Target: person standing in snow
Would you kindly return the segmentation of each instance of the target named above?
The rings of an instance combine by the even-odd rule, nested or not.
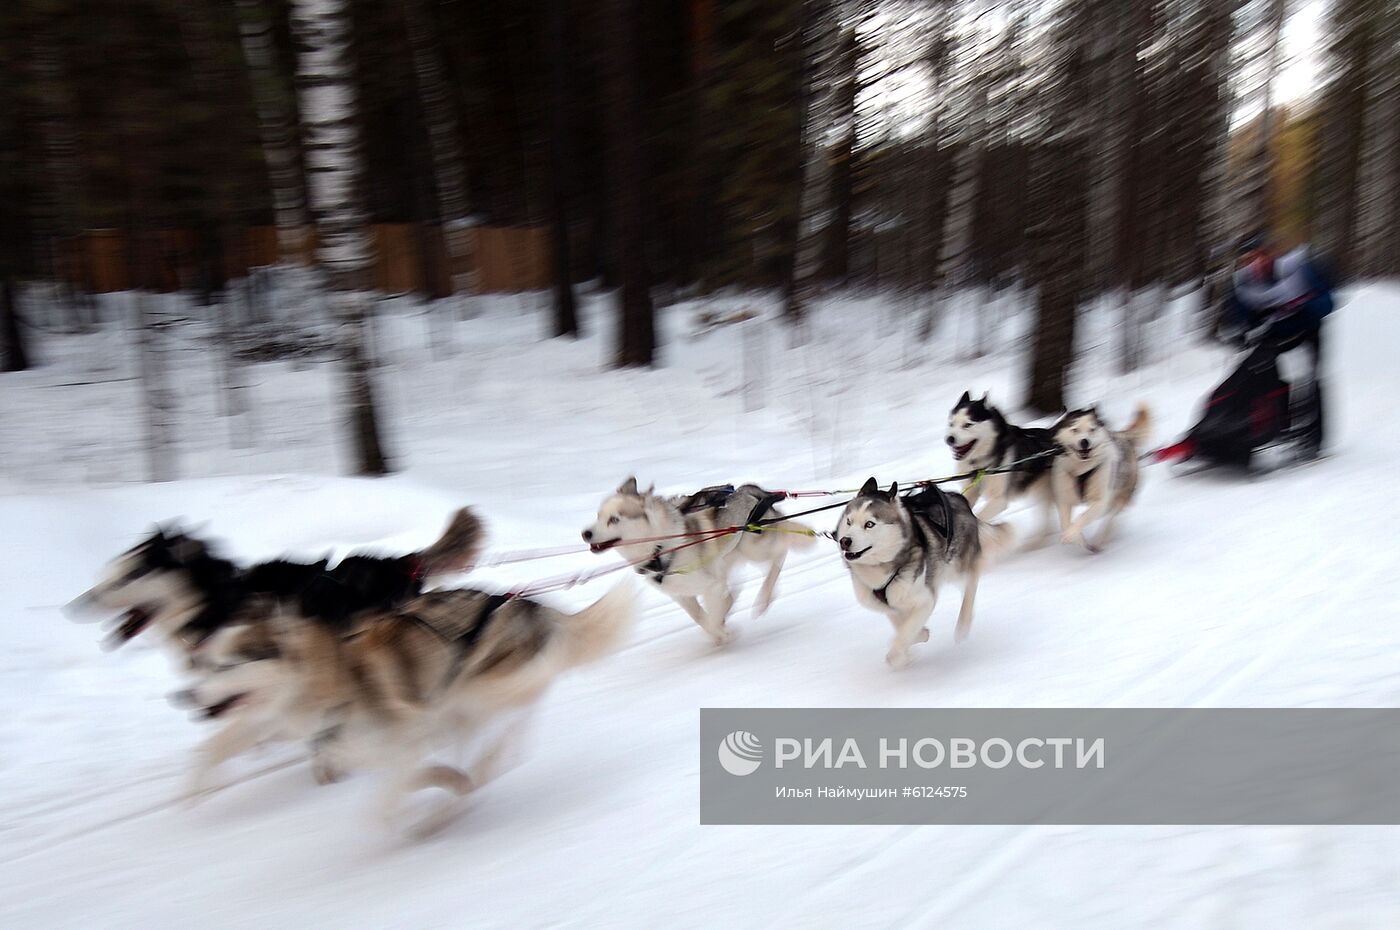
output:
[[[1300,456],[1310,458],[1320,454],[1325,438],[1325,430],[1321,367],[1323,319],[1333,310],[1334,302],[1329,276],[1320,262],[1313,258],[1306,244],[1280,255],[1265,233],[1259,232],[1246,237],[1239,245],[1231,292],[1226,301],[1226,316],[1251,345],[1266,342],[1276,347],[1280,355],[1298,350],[1307,363],[1307,374],[1299,386],[1305,396],[1297,408],[1304,422],[1294,427],[1298,432]]]

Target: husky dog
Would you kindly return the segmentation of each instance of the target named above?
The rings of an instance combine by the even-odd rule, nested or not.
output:
[[[358,610],[392,606],[420,593],[426,577],[462,572],[474,562],[482,540],[480,521],[468,507],[454,513],[441,539],[422,551],[401,557],[352,555],[330,569],[326,559],[310,564],[277,559],[244,569],[214,553],[206,542],[176,530],[159,529],[113,561],[98,584],[68,604],[66,611],[77,619],[98,611],[125,611],[106,642],[112,649],[149,630],[184,659],[251,599],[262,595],[273,601],[290,600],[313,614],[343,621]]]
[[[314,618],[329,629],[347,631],[356,613],[392,608],[421,593],[424,578],[466,571],[475,561],[484,537],[481,522],[468,507],[455,512],[442,536],[427,549],[401,557],[349,556],[330,569],[326,560],[313,563],[272,560],[243,569],[213,554],[205,542],[176,531],[160,530],[115,560],[102,581],[68,605],[71,613],[82,615],[101,608],[126,611],[105,642],[114,649],[145,631],[154,631],[184,669],[198,678],[223,665],[228,655],[241,656],[223,685],[236,688],[224,700],[194,701],[189,690],[172,694],[172,703],[202,708],[202,716],[226,724],[201,747],[200,758],[217,760],[196,767],[195,782],[201,786],[214,765],[263,741],[314,736],[298,694],[279,686],[279,678],[263,678],[264,664],[253,659],[266,654],[270,640],[263,622],[282,610]],[[313,772],[320,783],[336,780],[336,769],[312,741]]]
[[[635,477],[630,477],[602,502],[596,521],[581,534],[594,553],[616,548],[627,561],[638,562],[651,558],[636,569],[675,601],[720,646],[733,638],[725,623],[736,596],[730,580],[735,567],[746,561],[769,566],[754,606],[755,616],[761,616],[771,604],[787,552],[811,547],[815,542],[813,531],[798,523],[784,520],[760,532],[736,532],[688,545],[717,530],[781,516],[773,505],[784,496],[750,484],[707,488],[692,495],[664,498],[655,494],[653,488],[640,492]]]
[[[975,400],[965,391],[950,412],[946,440],[955,460],[963,464],[968,471],[1005,466],[1020,462],[1014,471],[988,475],[968,482],[963,493],[974,507],[985,495],[985,502],[977,516],[988,522],[1001,515],[1013,499],[1032,496],[1042,508],[1044,536],[1052,532],[1053,498],[1050,487],[1051,458],[1059,450],[1050,429],[1021,427],[1008,422],[997,408],[987,402],[987,393]]]
[[[1110,539],[1118,516],[1133,498],[1138,482],[1137,450],[1149,441],[1151,426],[1150,411],[1140,403],[1129,426],[1121,431],[1110,431],[1094,407],[1070,411],[1054,426],[1054,437],[1065,453],[1055,457],[1052,472],[1052,487],[1060,518],[1063,542],[1084,545],[1090,552],[1098,552]],[[1084,535],[1089,525],[1101,519],[1105,522],[1095,539],[1089,540]],[[1072,518],[1073,509],[1080,503],[1089,505],[1077,518]]]
[[[872,476],[842,512],[835,533],[859,603],[889,616],[896,634],[885,659],[893,668],[903,668],[911,662],[910,646],[929,640],[927,621],[935,607],[939,587],[947,577],[962,579],[964,592],[955,633],[957,642],[966,638],[971,627],[975,597],[980,575],[988,559],[1010,547],[1011,531],[1008,525],[980,522],[965,498],[933,487],[900,498],[897,484],[882,492]]]
[[[313,741],[332,763],[389,769],[383,797],[384,813],[392,819],[411,792],[438,787],[459,799],[485,782],[502,745],[494,746],[478,760],[477,772],[423,763],[430,751],[463,746],[505,713],[533,705],[560,673],[612,652],[634,618],[630,584],[623,583],[580,612],[571,616],[529,599],[469,590],[441,590],[424,594],[395,609],[359,614],[348,637],[322,620],[287,611],[224,627],[206,646],[209,660],[199,680],[181,698],[213,715],[242,702],[254,702],[258,717],[284,728],[288,735]],[[193,784],[198,790],[221,762],[249,748],[266,729],[250,724],[204,746]]]

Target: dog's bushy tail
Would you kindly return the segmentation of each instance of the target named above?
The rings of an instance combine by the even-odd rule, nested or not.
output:
[[[484,524],[470,507],[463,507],[452,515],[447,526],[438,540],[416,554],[422,563],[425,576],[453,574],[469,571],[474,565],[482,550],[486,537]]]
[[[561,625],[568,665],[576,665],[594,661],[613,651],[619,644],[635,618],[635,598],[630,580],[624,580],[616,585],[598,600],[581,611],[566,618]]]
[[[1145,403],[1139,403],[1136,408],[1133,419],[1121,433],[1136,450],[1147,445],[1150,440],[1153,423],[1150,410]]]
[[[978,527],[982,558],[982,563],[984,567],[998,561],[1012,550],[1015,544],[1015,529],[1006,521],[991,523],[979,520]]]

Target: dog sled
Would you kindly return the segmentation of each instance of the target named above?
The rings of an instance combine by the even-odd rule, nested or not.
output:
[[[1198,422],[1179,440],[1150,454],[1150,461],[1186,465],[1192,471],[1221,466],[1246,470],[1268,469],[1271,463],[1277,464],[1297,447],[1300,428],[1306,424],[1305,397],[1307,386],[1297,390],[1281,377],[1278,365],[1279,346],[1271,341],[1262,341],[1252,347],[1232,373],[1210,393]]]

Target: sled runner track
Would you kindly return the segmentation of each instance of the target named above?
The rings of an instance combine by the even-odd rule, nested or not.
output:
[[[46,852],[56,847],[126,823],[182,806],[195,799],[188,797],[169,797],[160,801],[77,828],[37,841],[25,849],[8,857],[0,862],[7,865],[36,854]],[[203,800],[214,794],[307,761],[305,756],[297,756],[266,765],[231,779],[202,793],[196,800]],[[130,781],[125,784],[138,784],[155,779],[155,777]]]
[[[971,898],[1011,868],[1043,840],[1045,826],[1022,825],[999,829],[998,837],[986,844],[991,853],[966,873],[941,887],[938,893],[909,908],[889,925],[932,928],[947,926]],[[1244,665],[1208,676],[1188,700],[1175,706],[1186,708],[1215,706],[1238,686],[1256,679],[1285,656],[1296,642],[1331,616],[1326,610],[1312,606],[1284,628],[1274,627],[1274,642]],[[823,901],[838,888],[866,879],[866,872],[929,825],[905,825],[887,837],[856,852],[813,884],[822,889],[820,895],[785,912],[766,925],[775,928],[803,925],[803,918],[823,909]],[[1238,630],[1230,625],[1221,625],[1212,634],[1144,678],[1134,680],[1129,686],[1094,703],[1097,707],[1135,707],[1152,685],[1200,656],[1214,652]],[[1308,590],[1307,576],[1302,577],[1282,593],[1285,600]]]

